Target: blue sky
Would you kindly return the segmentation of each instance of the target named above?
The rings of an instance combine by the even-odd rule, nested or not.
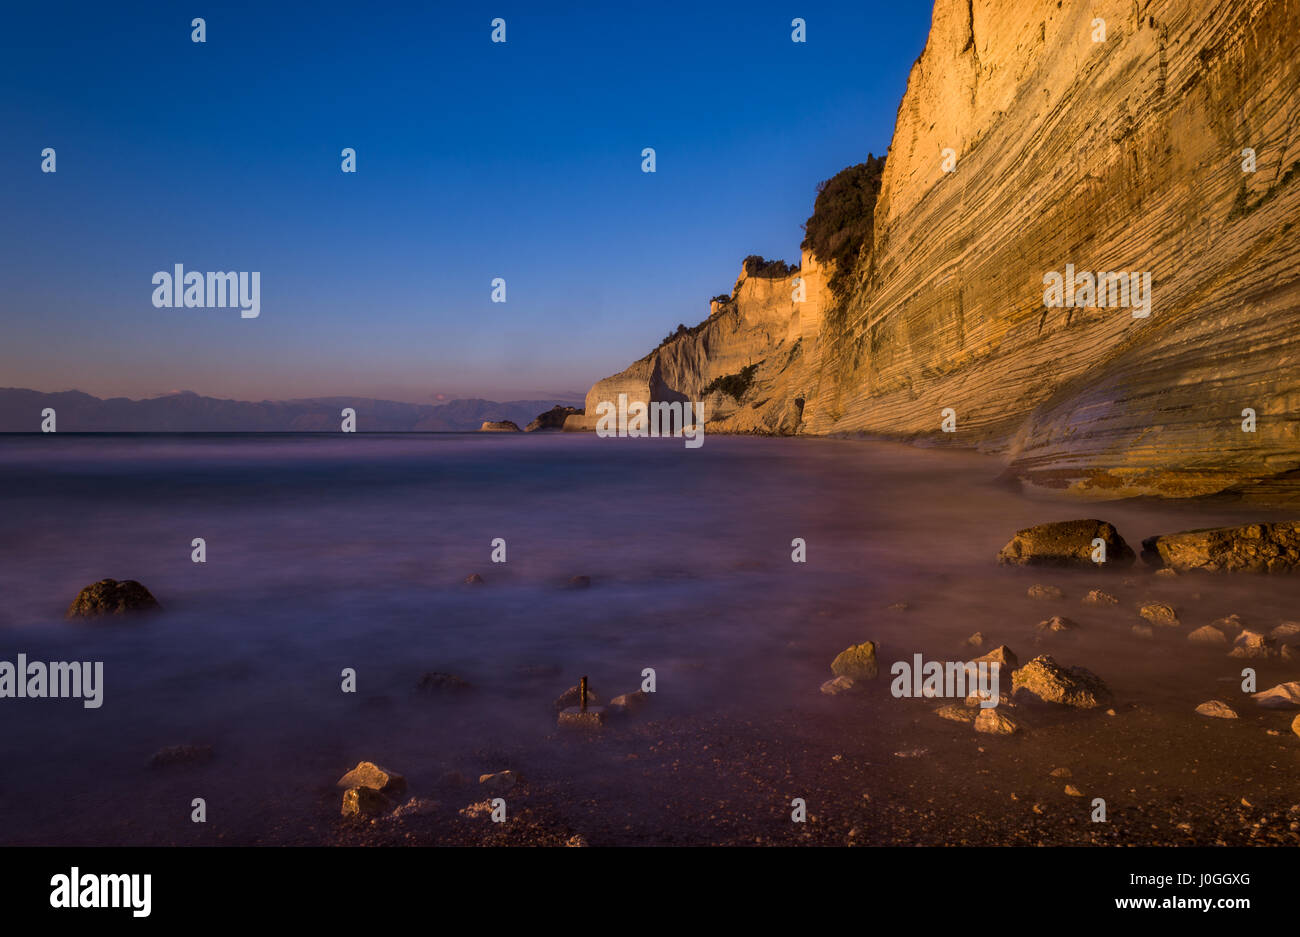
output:
[[[241,400],[351,394],[424,402],[443,396],[544,397],[578,393],[644,354],[678,324],[703,320],[711,296],[729,291],[747,253],[795,261],[818,181],[887,148],[909,68],[925,44],[932,5],[922,2],[571,5],[547,12],[534,3],[316,4],[24,4],[11,7],[0,43],[0,248],[0,385],[139,397],[183,389]],[[188,270],[261,271],[262,313],[247,321],[232,309],[155,309],[151,276],[178,263]],[[40,153],[47,145],[57,151],[57,173],[42,174]],[[357,150],[357,174],[340,172],[341,149]],[[491,303],[492,278],[506,278],[507,303]],[[492,18],[506,19],[507,43],[490,42]],[[795,16],[807,20],[807,44],[790,41]],[[657,173],[641,172],[641,149],[657,151]],[[207,42],[192,43],[190,20],[206,19]]]

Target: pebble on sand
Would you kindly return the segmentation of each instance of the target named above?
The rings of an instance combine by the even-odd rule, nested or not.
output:
[[[1238,715],[1229,705],[1217,700],[1209,700],[1197,706],[1195,712],[1205,717],[1224,719],[1237,719]]]
[[[852,691],[855,687],[855,682],[852,678],[840,675],[822,683],[820,689],[821,693],[832,696],[838,695]]]
[[[1021,731],[1022,727],[1018,721],[999,711],[997,707],[980,709],[974,721],[975,732],[999,735],[1010,735]]]

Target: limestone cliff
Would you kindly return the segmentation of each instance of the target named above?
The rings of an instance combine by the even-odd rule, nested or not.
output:
[[[878,435],[977,446],[1004,456],[1010,473],[1027,481],[1095,496],[1203,494],[1257,482],[1300,467],[1300,12],[1299,0],[936,0],[930,37],[909,78],[874,208],[874,229],[844,290],[831,294],[825,270],[806,250],[801,271],[778,279],[743,274],[731,296],[705,322],[590,390],[586,413],[623,390],[638,399],[697,400],[715,379],[757,365],[739,402],[716,390],[705,398],[709,431]],[[1151,315],[1136,319],[1128,308],[1052,307],[1044,304],[1044,275],[1078,269],[1151,273]],[[939,432],[943,409],[956,411],[956,433]],[[1256,432],[1243,432],[1243,409],[1256,412]],[[1255,151],[1256,172],[1242,171],[1246,147]],[[956,156],[951,173],[943,170],[947,148]],[[802,279],[803,303],[792,298]]]

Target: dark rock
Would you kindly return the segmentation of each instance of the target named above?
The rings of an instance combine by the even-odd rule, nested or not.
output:
[[[567,582],[567,587],[571,589],[585,589],[590,588],[592,582],[590,576],[584,575],[575,575]]]
[[[585,412],[584,408],[556,405],[549,410],[539,415],[526,426],[525,432],[530,432],[556,430],[562,430],[568,417],[572,415],[583,415]]]
[[[342,801],[341,814],[345,816],[365,817],[382,815],[392,809],[392,801],[379,791],[363,787],[353,787],[344,792]]]
[[[1143,559],[1150,564],[1180,571],[1293,573],[1300,569],[1300,520],[1291,522],[1254,524],[1237,527],[1211,528],[1150,537],[1143,540]]]
[[[485,584],[484,579],[477,573],[472,573],[463,580],[463,584],[470,585],[481,585]]]
[[[649,703],[651,695],[639,689],[633,692],[614,697],[610,702],[609,708],[612,713],[625,714],[630,714],[640,711]]]
[[[141,584],[134,580],[117,581],[112,579],[104,579],[82,589],[67,611],[67,618],[126,614],[132,612],[155,610],[161,608],[150,592]]]
[[[1107,567],[1131,566],[1136,558],[1134,552],[1111,524],[1094,518],[1044,524],[1018,531],[998,555],[998,563],[1009,565],[1096,568],[1100,565]],[[1106,543],[1106,561],[1103,565],[1092,562],[1093,542],[1097,537]]]

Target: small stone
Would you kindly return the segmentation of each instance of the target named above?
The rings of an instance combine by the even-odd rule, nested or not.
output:
[[[154,767],[167,767],[186,764],[203,764],[209,762],[213,756],[213,747],[209,745],[176,745],[162,748],[151,757],[150,764]]]
[[[158,610],[159,606],[152,594],[141,584],[134,580],[117,581],[112,579],[103,579],[82,589],[67,610],[66,618],[107,616]]]
[[[985,640],[983,634],[980,632],[976,632],[966,639],[964,643],[965,646],[975,647],[979,647],[983,645]]]
[[[643,690],[639,689],[633,692],[614,697],[610,702],[609,709],[611,713],[620,714],[632,714],[641,710],[649,703],[650,695]]]
[[[1080,627],[1074,620],[1061,616],[1054,616],[1049,619],[1038,623],[1036,630],[1040,632],[1063,632],[1076,630]]]
[[[974,722],[976,718],[975,712],[970,708],[953,704],[944,704],[934,710],[935,714],[944,719],[969,724]]]
[[[575,834],[568,839],[565,844],[566,847],[576,848],[587,847],[589,842],[580,834]]]
[[[585,710],[578,706],[570,707],[563,710],[558,714],[557,725],[562,728],[591,730],[603,728],[606,721],[606,711],[602,706],[590,706]]]
[[[1249,629],[1245,629],[1239,634],[1234,641],[1228,656],[1235,658],[1243,658],[1247,659],[1277,657],[1277,651],[1274,641],[1263,633]]]
[[[980,733],[1000,735],[1009,735],[1017,733],[1022,728],[1016,720],[993,707],[980,709],[974,721],[974,729]]]
[[[1291,724],[1291,731],[1298,736],[1300,736],[1300,715],[1297,715]]]
[[[1160,578],[1169,579],[1176,578],[1180,575],[1176,570],[1167,567],[1156,570],[1153,575]]]
[[[974,659],[974,663],[984,662],[989,663],[998,663],[1000,673],[1014,670],[1018,665],[1018,658],[1008,646],[1000,645],[991,651]]]
[[[391,808],[392,804],[388,797],[376,790],[365,787],[353,787],[346,790],[343,795],[341,812],[343,816],[376,816],[385,813]]]
[[[1189,633],[1187,637],[1188,641],[1199,644],[1218,645],[1227,645],[1228,638],[1223,631],[1210,625],[1206,625],[1196,629]]]
[[[567,582],[567,588],[577,590],[590,588],[592,581],[590,576],[584,575],[575,575]]]
[[[1174,607],[1162,603],[1151,603],[1141,607],[1139,612],[1142,617],[1154,625],[1165,627],[1176,627],[1181,625]]]
[[[1083,793],[1078,788],[1073,785],[1067,784],[1064,789],[1064,792],[1068,795],[1074,797],[1084,797]]]
[[[1027,593],[1029,597],[1042,600],[1053,600],[1065,598],[1062,590],[1055,586],[1040,584],[1035,584],[1028,589]]]
[[[1108,593],[1101,590],[1094,589],[1088,592],[1083,601],[1084,604],[1097,606],[1108,605],[1116,605],[1120,602],[1118,598]]]
[[[1282,623],[1270,631],[1269,635],[1276,640],[1285,638],[1296,637],[1300,637],[1300,622],[1290,621]]]
[[[513,788],[518,781],[518,777],[512,770],[504,770],[499,772],[482,774],[479,778],[479,782],[489,793],[496,794],[503,793]]]
[[[1237,719],[1238,715],[1229,705],[1217,700],[1209,700],[1197,706],[1195,712],[1203,716],[1212,718],[1229,719]]]
[[[823,694],[834,696],[849,692],[853,690],[856,684],[852,678],[845,676],[838,676],[826,681],[821,685],[820,690]]]
[[[558,712],[570,707],[581,706],[581,685],[575,685],[567,690],[553,702],[554,709]],[[601,704],[600,697],[588,686],[588,706]]]
[[[486,583],[479,573],[472,573],[463,580],[463,583],[467,585],[482,585]]]
[[[427,815],[436,812],[439,806],[435,801],[414,797],[398,807],[393,811],[393,817],[416,816]]]
[[[1031,808],[1034,813],[1040,815],[1044,814],[1044,809],[1042,805],[1038,803],[1034,803]]]
[[[846,676],[856,680],[874,679],[878,673],[875,642],[868,641],[861,644],[848,647],[833,660],[831,667],[832,673],[837,676]]]
[[[895,612],[906,611],[911,607],[907,602],[896,602],[886,607],[886,610]]]
[[[342,788],[363,788],[387,794],[399,794],[406,790],[407,785],[404,777],[367,761],[363,761],[336,782],[336,786]]]
[[[1050,776],[1056,778],[1067,778],[1072,777],[1072,771],[1067,767],[1061,767],[1054,769],[1050,772]]]

